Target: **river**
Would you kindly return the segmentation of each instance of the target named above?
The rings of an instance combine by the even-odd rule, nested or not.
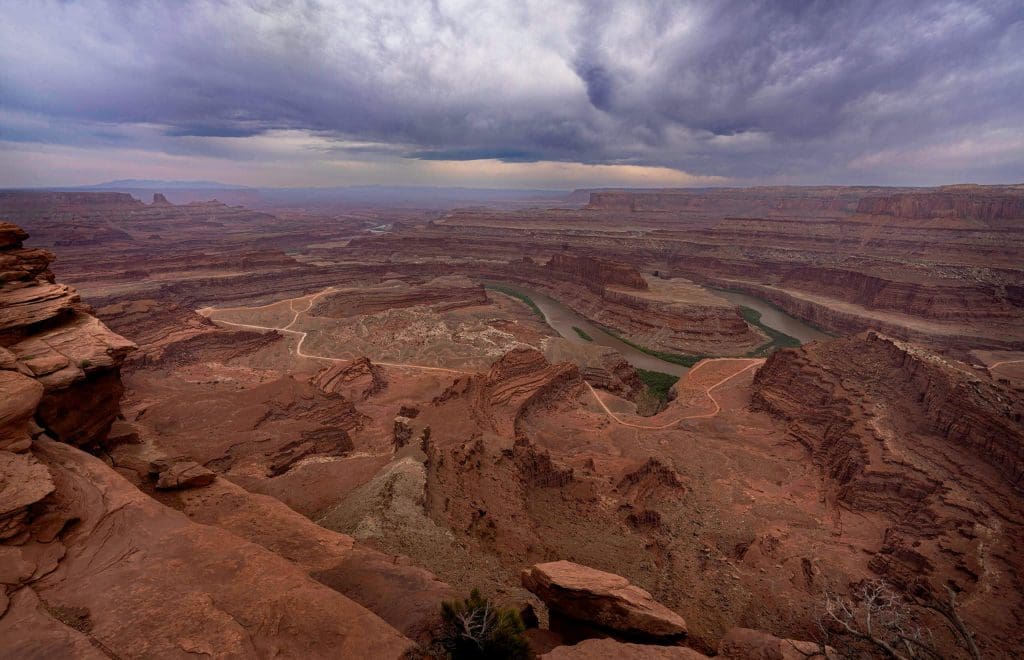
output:
[[[797,339],[802,343],[826,339],[830,336],[818,329],[792,316],[763,300],[745,293],[716,289],[711,289],[714,294],[735,304],[751,308],[761,313],[761,322],[765,325]]]
[[[665,361],[641,351],[613,336],[556,300],[544,294],[521,285],[502,283],[501,286],[517,291],[531,298],[544,315],[546,322],[562,337],[578,343],[586,343],[573,328],[579,328],[592,338],[594,343],[615,349],[631,364],[638,368],[681,376],[690,370],[685,366]],[[752,308],[760,312],[762,323],[796,338],[803,343],[813,340],[827,338],[826,334],[781,311],[762,300],[742,293],[714,290],[716,294],[736,304]]]

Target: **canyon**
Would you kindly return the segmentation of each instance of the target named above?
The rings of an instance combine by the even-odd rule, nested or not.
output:
[[[880,579],[893,588],[944,657],[970,657],[946,617],[927,607],[950,592],[983,657],[1015,657],[1024,647],[1024,563],[1019,554],[1024,528],[1024,186],[957,185],[937,188],[789,187],[577,191],[561,198],[460,208],[372,202],[256,210],[212,200],[174,203],[158,190],[148,202],[122,192],[0,191],[0,655],[12,657],[175,657],[199,653],[222,657],[435,657],[443,604],[474,590],[520,614],[532,654],[541,657],[858,657],[876,652],[827,623],[826,605]],[[792,337],[774,318],[806,331]]]

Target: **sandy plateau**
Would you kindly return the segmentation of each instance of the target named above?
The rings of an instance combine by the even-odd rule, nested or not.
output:
[[[962,186],[936,189],[800,188],[577,192],[557,208],[430,210],[375,208],[277,214],[210,202],[177,205],[114,193],[1,193],[0,202],[0,318],[0,657],[51,657],[397,657],[436,634],[442,603],[474,589],[527,614],[533,653],[550,657],[790,658],[794,649],[815,649],[826,604],[880,578],[909,600],[956,595],[959,613],[984,657],[1016,657],[1024,646],[1024,189]],[[936,613],[921,609],[914,614],[949,658],[965,653]],[[871,651],[834,635],[831,656]],[[769,308],[781,323],[735,300]],[[801,344],[792,327],[821,339]]]

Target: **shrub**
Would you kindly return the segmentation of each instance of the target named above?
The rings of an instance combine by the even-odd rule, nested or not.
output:
[[[526,660],[531,657],[529,645],[524,635],[525,627],[517,611],[510,608],[500,608],[474,588],[467,599],[442,603],[442,627],[432,646],[430,655],[440,652],[453,660],[474,660],[478,659],[499,660]]]
[[[939,660],[950,656],[950,650],[962,657],[980,660],[980,653],[974,635],[959,614],[956,592],[947,585],[944,599],[932,593],[930,589],[911,588],[919,593],[901,595],[884,580],[877,579],[864,582],[856,588],[851,599],[830,592],[826,593],[824,613],[818,626],[822,634],[819,640],[820,654],[824,653],[826,645],[837,647],[842,657],[884,657],[905,660]],[[925,619],[930,614],[943,625],[953,648],[944,648],[936,634],[926,626]]]
[[[636,370],[638,375],[652,393],[657,397],[663,401],[667,401],[670,390],[680,377],[669,374],[637,368]]]
[[[638,414],[646,416],[654,415],[664,409],[669,399],[669,394],[671,389],[679,379],[679,377],[665,373],[636,368],[636,372],[646,387],[645,392],[636,401]]]
[[[513,288],[499,284],[486,284],[484,288],[496,291],[508,296],[515,298],[521,301],[529,307],[537,317],[546,322],[546,317],[542,311],[530,297],[523,293]]]

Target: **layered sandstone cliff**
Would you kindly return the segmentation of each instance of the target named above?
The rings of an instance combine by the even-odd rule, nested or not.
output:
[[[1019,187],[1002,187],[984,188],[977,186],[949,186],[937,190],[908,192],[899,194],[864,198],[857,204],[857,212],[869,215],[881,215],[903,220],[926,220],[949,219],[964,221],[974,221],[994,226],[1007,225],[1008,221],[1024,219],[1024,191]]]
[[[570,279],[599,293],[607,286],[616,285],[632,289],[643,290],[649,289],[648,283],[634,267],[614,261],[596,259],[592,257],[559,253],[552,256],[546,264],[547,268],[565,279]]]
[[[964,612],[986,623],[993,641],[1011,643],[1013,619],[1022,615],[1019,597],[1021,566],[1018,553],[1008,549],[1024,528],[1018,511],[1024,487],[1024,400],[1005,384],[965,365],[903,342],[871,332],[775,353],[755,376],[753,406],[785,421],[790,438],[804,446],[823,475],[826,495],[842,525],[855,525],[843,511],[877,521],[883,530],[882,539],[868,566],[893,583],[941,590],[944,583],[963,593],[1003,593],[1009,610],[990,611],[985,599],[964,597]]]
[[[1022,286],[1021,256],[1024,252],[1024,226],[1019,209],[1020,186],[956,186],[932,189],[857,188],[853,187],[630,191],[596,191],[586,210],[516,211],[466,210],[452,213],[435,223],[356,241],[361,254],[417,264],[443,264],[453,273],[483,273],[497,258],[514,264],[534,255],[565,254],[627,264],[646,274],[667,275],[717,287],[739,289],[764,297],[791,314],[833,332],[846,334],[876,327],[895,336],[941,348],[1018,350],[1024,343],[1024,310],[1016,293]],[[540,288],[528,268],[519,267],[520,282]],[[552,284],[560,274],[553,270],[545,274]]]
[[[419,286],[412,286],[400,281],[391,281],[378,286],[366,286],[340,289],[327,295],[312,307],[311,315],[335,318],[354,317],[390,309],[427,305],[439,311],[486,303],[486,297],[483,286],[465,277],[448,276],[435,278]]]
[[[136,346],[110,330],[91,314],[74,289],[54,282],[49,265],[54,256],[46,251],[22,247],[26,233],[11,224],[0,224],[0,260],[4,271],[0,276],[0,347],[4,368],[30,378],[43,388],[42,397],[34,413],[35,419],[53,438],[77,445],[92,446],[104,444],[108,430],[119,413],[118,404],[122,389],[119,371],[124,359]]]
[[[865,421],[857,418],[857,405],[865,406],[867,401],[875,403],[869,414],[874,417],[884,413],[881,403],[890,408],[889,413],[913,411],[896,419],[902,431],[912,430],[938,438],[960,453],[983,462],[1002,475],[1006,485],[1024,494],[1024,401],[984,373],[871,331],[854,337],[774,354],[756,376],[756,404],[795,422],[790,431],[814,453],[841,486],[840,498],[872,497],[861,481],[871,466],[871,448],[861,444],[857,431]]]
[[[119,371],[133,344],[110,331],[82,305],[73,289],[53,283],[49,253],[22,247],[26,233],[12,225],[0,224],[0,312],[4,329],[0,346],[0,566],[0,655],[7,657],[165,657],[195,653],[240,657],[267,655],[397,657],[412,644],[394,625],[413,635],[425,634],[449,589],[424,571],[395,565],[391,558],[355,546],[351,538],[320,530],[291,510],[216,479],[215,474],[186,459],[144,460],[164,455],[160,446],[114,446],[111,439],[127,437],[123,431],[107,433],[120,411],[121,383]],[[322,394],[332,399],[333,427],[358,422],[358,414],[335,394]],[[125,461],[118,469],[76,447],[103,448],[105,457]],[[158,501],[154,487],[176,493],[169,496],[188,516]],[[276,464],[309,450],[298,444],[275,458]],[[196,486],[219,494],[211,499],[194,496]],[[151,496],[124,477],[136,474]],[[402,581],[417,585],[418,594],[402,592]],[[288,413],[303,417],[302,401]],[[389,617],[390,624],[353,598]],[[394,602],[404,602],[403,611],[395,612]],[[159,482],[145,482],[156,471]]]
[[[755,349],[767,340],[759,331],[747,324],[736,307],[685,280],[677,279],[645,278],[637,269],[617,262],[594,258],[555,254],[543,266],[528,258],[499,267],[489,264],[480,269],[481,276],[523,283],[554,298],[576,312],[647,348],[673,353],[729,355],[744,354]]]

